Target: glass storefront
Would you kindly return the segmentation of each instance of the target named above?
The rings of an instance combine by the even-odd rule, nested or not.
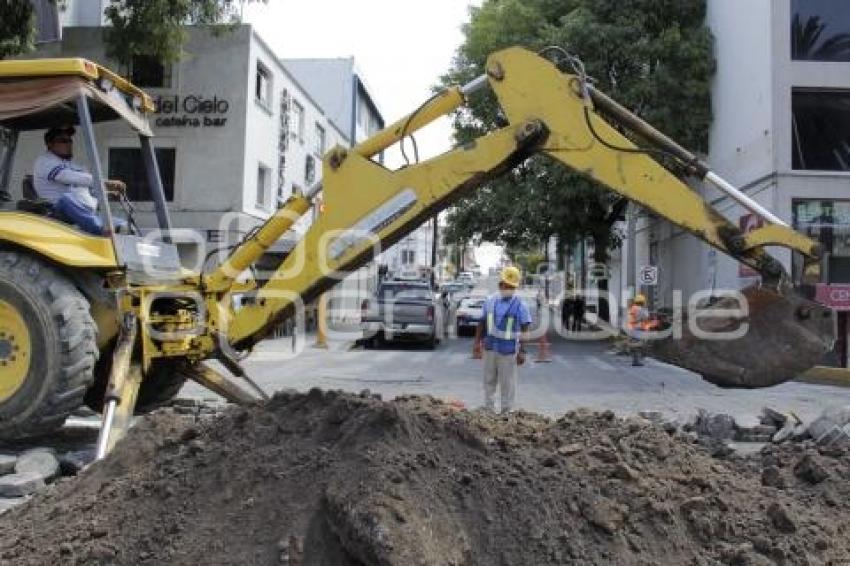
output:
[[[837,339],[834,350],[826,355],[823,361],[824,365],[847,367],[848,359],[848,310],[845,304],[837,304],[832,300],[834,292],[842,294],[850,290],[850,211],[850,200],[802,199],[795,199],[792,204],[793,216],[793,227],[820,243],[823,249],[821,283],[817,285],[815,300],[835,309],[837,313]],[[798,281],[802,267],[800,258],[794,253],[792,266],[793,272]]]
[[[793,201],[793,228],[821,243],[824,255],[822,283],[850,283],[850,200],[839,200],[802,199]],[[794,265],[794,273],[799,273],[799,266]]]

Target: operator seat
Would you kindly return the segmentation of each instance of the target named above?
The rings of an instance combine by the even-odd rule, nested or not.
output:
[[[22,190],[23,198],[17,202],[17,209],[26,212],[47,216],[52,212],[52,204],[48,200],[39,198],[35,190],[32,175],[25,175],[22,181]]]

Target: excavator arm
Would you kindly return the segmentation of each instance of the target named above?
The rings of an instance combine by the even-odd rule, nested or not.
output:
[[[124,325],[110,375],[97,456],[102,457],[126,429],[141,379],[149,379],[154,363],[166,363],[166,374],[185,375],[235,402],[248,402],[255,397],[201,360],[214,357],[263,396],[238,363],[239,355],[266,337],[278,322],[321,293],[469,191],[515,167],[539,152],[586,176],[687,231],[761,273],[763,286],[743,292],[750,311],[710,322],[715,330],[734,330],[746,323],[750,329],[736,340],[704,340],[689,329],[680,336],[655,341],[657,355],[724,387],[762,387],[784,381],[815,365],[835,341],[832,311],[791,293],[786,270],[763,249],[769,245],[782,246],[804,257],[804,279],[817,280],[819,247],[721,178],[699,159],[589,85],[578,61],[572,58],[575,73],[563,73],[553,62],[518,47],[494,53],[487,62],[485,75],[464,86],[445,89],[410,114],[349,150],[337,146],[323,157],[323,185],[293,197],[213,271],[187,277],[178,285],[135,286],[122,295]],[[391,171],[373,159],[375,155],[438,118],[460,108],[471,93],[488,86],[495,92],[508,125],[429,160]],[[312,208],[321,188],[323,210],[268,281],[257,289],[237,279]],[[722,191],[765,221],[765,226],[745,235],[672,171],[680,170]],[[248,292],[252,300],[234,310],[232,294]],[[136,319],[140,328],[141,348],[134,348]],[[719,307],[741,307],[720,302]],[[140,364],[132,352],[141,352]]]
[[[788,298],[787,276],[781,264],[764,251],[766,245],[782,246],[803,255],[807,279],[817,278],[819,244],[802,235],[709,170],[699,159],[592,87],[581,73],[565,73],[549,60],[519,47],[496,52],[487,60],[486,75],[465,86],[444,90],[412,113],[348,151],[338,147],[326,154],[323,164],[323,211],[272,277],[257,293],[254,301],[234,314],[225,331],[235,349],[247,349],[266,336],[272,327],[301,301],[308,302],[338,282],[341,276],[366,262],[467,192],[518,165],[534,153],[542,153],[624,196],[761,273],[764,289],[751,292],[757,303],[783,309],[784,341],[791,349],[760,336],[758,345],[740,341],[737,350],[748,353],[736,363],[723,365],[710,361],[715,353],[697,352],[699,341],[682,339],[675,354],[667,357],[723,386],[762,386],[789,379],[788,371],[778,373],[774,362],[765,373],[754,351],[784,362],[793,357],[797,365],[813,366],[832,343],[830,311],[802,298]],[[509,125],[434,158],[392,171],[372,159],[376,154],[439,117],[458,109],[472,92],[489,85],[495,93]],[[253,259],[243,248],[253,246],[258,254],[309,208],[308,198],[296,196],[227,262],[208,278],[210,285],[223,288]],[[765,221],[764,227],[746,234],[715,210],[697,192],[655,158],[660,152],[699,179],[720,189]],[[777,346],[789,354],[777,359]],[[242,252],[241,262],[230,261]],[[638,146],[634,137],[647,143]]]

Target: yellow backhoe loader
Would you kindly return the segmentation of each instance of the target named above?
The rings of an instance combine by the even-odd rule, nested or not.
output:
[[[0,213],[0,437],[41,434],[61,425],[71,411],[84,402],[104,412],[97,454],[101,458],[124,432],[134,411],[149,408],[172,397],[189,378],[235,402],[250,402],[262,396],[238,362],[284,318],[334,285],[342,275],[369,261],[378,247],[390,245],[458,198],[539,152],[597,181],[761,273],[762,287],[751,292],[750,332],[741,339],[716,346],[687,336],[668,352],[670,358],[723,386],[758,387],[778,383],[817,363],[834,342],[832,311],[793,293],[783,266],[765,252],[764,246],[782,246],[803,257],[805,280],[818,277],[818,246],[712,172],[702,161],[592,87],[578,61],[557,49],[561,62],[516,47],[491,54],[484,75],[464,86],[444,89],[410,114],[352,148],[335,147],[324,155],[322,185],[291,197],[272,217],[235,247],[223,263],[205,272],[190,272],[180,267],[147,121],[154,108],[150,98],[123,79],[86,59],[0,61],[0,127],[10,133],[0,176],[0,193],[7,189],[17,133],[63,123],[78,124],[83,135],[104,225],[114,227],[92,124],[104,120],[122,120],[138,134],[160,229],[154,234],[87,235],[51,217],[49,204],[30,198],[8,203]],[[434,120],[461,107],[473,92],[492,88],[504,114],[505,126],[431,159],[392,171],[371,158]],[[258,282],[244,275],[263,253],[309,211],[320,190],[324,209],[269,280]],[[764,227],[745,234],[705,202],[683,179],[690,177],[718,188],[765,221]],[[232,376],[216,371],[203,361],[217,358]]]

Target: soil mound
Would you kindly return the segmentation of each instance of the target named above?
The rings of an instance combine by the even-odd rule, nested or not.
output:
[[[822,454],[807,446],[772,447],[751,458],[715,459],[683,433],[670,433],[641,419],[619,419],[611,413],[571,412],[555,422],[526,412],[504,417],[458,410],[432,398],[412,397],[385,402],[366,394],[359,396],[314,390],[307,394],[280,394],[263,406],[230,409],[209,422],[189,423],[174,413],[161,413],[139,424],[110,457],[0,516],[0,561],[4,564],[201,564],[378,565],[717,564],[836,564],[850,561],[850,538],[847,532],[850,459],[844,450]]]

